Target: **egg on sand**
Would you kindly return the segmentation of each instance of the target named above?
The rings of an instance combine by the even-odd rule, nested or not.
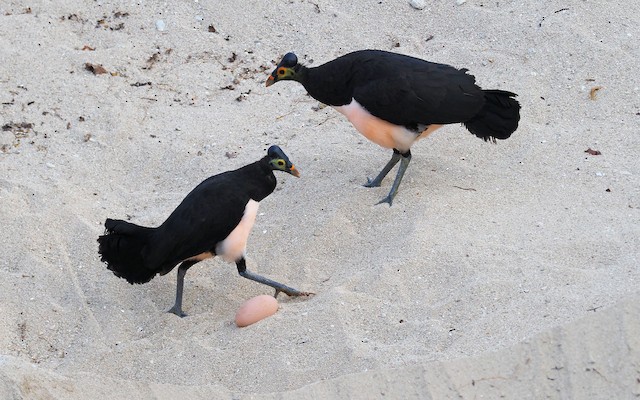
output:
[[[238,327],[245,327],[270,316],[276,313],[279,307],[277,299],[269,295],[259,295],[248,300],[244,303],[242,305],[238,310],[235,317],[235,322]]]

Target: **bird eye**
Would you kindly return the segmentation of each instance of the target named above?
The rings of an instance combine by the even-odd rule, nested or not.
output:
[[[279,68],[277,72],[279,76],[280,75],[284,75],[285,73],[285,68],[281,67],[282,68]]]
[[[285,164],[283,160],[278,160],[277,164],[279,165],[277,166],[284,167]]]

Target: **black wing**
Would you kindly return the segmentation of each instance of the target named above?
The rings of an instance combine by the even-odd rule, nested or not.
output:
[[[205,252],[214,250],[216,244],[226,238],[240,222],[250,197],[230,171],[219,175],[208,178],[190,192],[181,203],[158,229],[155,236],[154,254],[148,254],[150,264],[160,265],[175,264],[188,258]]]
[[[475,83],[475,78],[464,70],[460,70],[448,65],[438,64],[399,54],[377,51],[367,51],[352,65],[353,83],[353,97],[372,114],[382,119],[398,125],[413,126],[420,124],[446,124],[466,121],[476,115],[485,103],[483,92]]]

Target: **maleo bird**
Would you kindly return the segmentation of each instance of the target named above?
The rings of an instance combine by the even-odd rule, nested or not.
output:
[[[347,54],[317,67],[309,68],[299,63],[296,54],[286,53],[266,82],[267,87],[281,80],[294,80],[302,84],[310,96],[344,114],[359,132],[372,142],[394,151],[391,159],[376,177],[367,181],[366,187],[378,187],[392,168],[400,161],[400,166],[390,191],[378,204],[386,202],[391,205],[411,158],[410,148],[414,142],[427,136],[444,124],[461,123],[472,133],[478,137],[495,143],[496,139],[506,139],[518,128],[520,104],[514,99],[516,94],[500,90],[483,90],[475,84],[474,76],[467,74],[467,69],[457,69],[449,65],[439,64],[400,54],[377,50],[362,50]]]
[[[182,310],[182,300],[184,277],[189,268],[200,261],[218,255],[228,262],[235,262],[240,276],[275,288],[275,297],[282,291],[290,296],[301,296],[309,294],[247,271],[245,257],[246,243],[257,214],[259,202],[273,192],[277,184],[273,170],[283,171],[298,177],[299,173],[279,146],[270,146],[266,156],[259,160],[236,170],[225,172],[208,178],[191,191],[165,221],[157,228],[142,227],[122,220],[107,219],[105,223],[105,234],[98,238],[100,258],[116,276],[126,279],[131,284],[149,282],[156,274],[165,275],[178,265],[176,296],[175,305],[168,311],[180,316],[185,316]]]

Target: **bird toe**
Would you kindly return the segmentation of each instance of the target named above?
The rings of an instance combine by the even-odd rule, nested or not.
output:
[[[370,188],[374,187],[378,187],[380,186],[380,182],[374,179],[368,178],[367,179],[367,183],[366,183],[362,186]]]
[[[188,315],[181,310],[177,309],[174,307],[173,307],[167,311],[167,313],[171,313],[181,318],[183,318],[187,316]]]
[[[375,204],[377,205],[385,203],[388,203],[390,207],[391,205],[392,207],[393,197],[389,196],[386,196],[378,202]]]

